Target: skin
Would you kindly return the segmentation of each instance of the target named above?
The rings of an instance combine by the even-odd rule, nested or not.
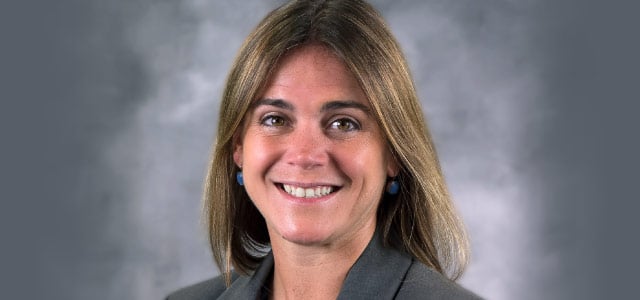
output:
[[[262,95],[255,101],[245,120],[244,127],[234,149],[234,160],[243,170],[246,191],[266,221],[275,261],[272,297],[290,299],[335,298],[349,269],[360,255],[372,237],[376,227],[376,213],[387,178],[397,175],[398,167],[392,158],[376,121],[370,113],[368,100],[355,79],[339,58],[322,46],[308,44],[284,56]],[[294,195],[285,191],[285,185],[292,190]],[[301,193],[314,197],[299,197]]]

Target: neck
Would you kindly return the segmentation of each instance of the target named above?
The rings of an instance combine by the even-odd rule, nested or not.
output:
[[[373,236],[373,230],[348,240],[320,246],[300,245],[272,238],[272,248],[274,259],[274,269],[272,287],[272,299],[337,299],[343,283],[350,269],[362,253]]]

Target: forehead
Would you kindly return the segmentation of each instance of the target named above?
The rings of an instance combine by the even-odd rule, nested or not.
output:
[[[299,47],[286,54],[279,62],[267,85],[267,88],[275,86],[291,87],[303,85],[309,87],[337,87],[362,91],[356,79],[340,58],[332,51],[325,46],[312,44]]]

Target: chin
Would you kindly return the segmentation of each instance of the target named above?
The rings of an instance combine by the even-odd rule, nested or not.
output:
[[[301,245],[309,245],[307,246],[322,244],[326,244],[330,238],[331,234],[317,228],[288,228],[280,231],[281,238],[289,242]]]

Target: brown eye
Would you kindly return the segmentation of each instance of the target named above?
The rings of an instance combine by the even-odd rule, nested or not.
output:
[[[267,126],[276,126],[274,127],[284,126],[286,123],[284,119],[284,118],[278,116],[270,115],[271,116],[267,116],[262,119],[261,124]]]
[[[330,124],[330,128],[339,130],[340,131],[344,131],[346,132],[360,129],[360,126],[354,121],[350,119],[344,118],[342,119],[338,119],[334,121]]]

